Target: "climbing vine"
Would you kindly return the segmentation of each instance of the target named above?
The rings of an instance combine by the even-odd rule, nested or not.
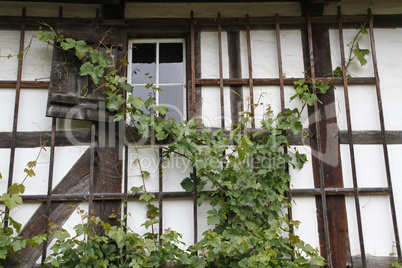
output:
[[[211,228],[204,233],[202,239],[196,244],[184,249],[180,234],[168,228],[159,238],[153,227],[158,223],[159,210],[152,202],[156,196],[146,191],[146,179],[150,174],[142,169],[143,186],[131,188],[132,194],[142,193],[139,199],[147,208],[145,227],[151,231],[142,236],[130,230],[122,220],[120,226],[110,226],[99,218],[81,213],[85,222],[74,226],[74,236],[59,227],[53,228],[55,243],[51,246],[52,252],[45,261],[53,267],[172,267],[180,264],[189,267],[307,267],[324,264],[324,259],[318,254],[318,250],[303,242],[291,229],[298,226],[298,222],[289,219],[283,209],[291,205],[287,197],[288,185],[291,179],[285,168],[285,164],[295,168],[302,168],[308,157],[290,146],[288,138],[303,131],[301,113],[305,106],[313,106],[319,99],[306,79],[294,82],[295,93],[290,100],[299,99],[303,104],[300,109],[287,109],[282,113],[276,114],[268,107],[265,111],[260,128],[256,130],[251,129],[253,115],[247,110],[238,124],[229,131],[220,129],[211,133],[198,118],[182,124],[166,117],[167,105],[155,105],[155,94],[144,100],[135,95],[121,71],[128,63],[127,59],[114,59],[111,47],[107,47],[101,39],[97,45],[89,45],[85,41],[65,38],[50,27],[37,32],[36,39],[76,56],[82,63],[78,74],[84,77],[106,96],[107,108],[115,112],[115,121],[125,120],[139,134],[148,139],[154,137],[158,142],[175,141],[162,146],[164,160],[176,155],[186,158],[196,170],[181,182],[183,189],[190,193],[196,188],[198,195],[198,206],[207,203],[211,206],[207,219]],[[0,237],[0,259],[5,259],[9,251],[17,251],[28,244],[35,245],[47,239],[45,234],[25,241],[11,235],[12,229],[4,227],[4,220],[1,227],[4,231]],[[361,49],[358,42],[361,36],[367,33],[364,23],[350,45],[351,51],[345,67],[349,67],[352,60],[357,59],[362,66],[366,63],[365,56],[369,54],[368,49]],[[22,184],[13,186],[0,198],[10,210],[23,202],[20,195],[24,192]],[[319,82],[314,84],[318,94],[324,94],[334,85],[330,82]],[[29,163],[26,170],[27,176],[34,176],[35,161]],[[18,232],[21,226],[6,215],[3,219],[9,221]],[[331,77],[342,77],[342,67],[336,67]],[[145,87],[151,91],[162,91],[150,83]],[[101,227],[102,233],[94,233],[93,225]],[[83,89],[83,98],[88,94],[87,87]]]

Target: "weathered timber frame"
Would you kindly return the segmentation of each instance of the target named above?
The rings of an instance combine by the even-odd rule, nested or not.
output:
[[[341,58],[344,59],[343,38],[343,28],[357,28],[359,23],[365,20],[366,16],[342,16],[340,9],[337,16],[320,16],[320,14],[305,14],[301,17],[280,17],[254,18],[247,16],[243,18],[222,18],[218,13],[216,18],[206,19],[197,19],[193,13],[186,19],[169,19],[107,20],[99,18],[99,10],[93,19],[73,19],[77,22],[92,23],[125,29],[130,37],[185,37],[187,41],[187,118],[200,117],[202,108],[202,87],[219,85],[221,96],[220,101],[222,113],[226,102],[223,97],[223,86],[230,86],[231,90],[240,94],[242,86],[249,86],[251,94],[254,85],[279,85],[281,96],[281,110],[285,110],[283,88],[301,78],[283,78],[282,67],[280,36],[281,29],[297,29],[301,30],[305,55],[305,68],[311,71],[307,80],[314,82],[331,80],[335,85],[342,85],[345,89],[346,110],[348,127],[348,131],[338,131],[333,111],[323,111],[322,105],[316,105],[310,110],[313,120],[310,131],[310,138],[303,143],[300,136],[290,137],[291,145],[307,144],[320,153],[331,150],[331,157],[340,158],[339,144],[349,144],[354,188],[343,188],[341,165],[334,168],[325,165],[325,159],[319,155],[313,157],[315,189],[290,189],[290,196],[315,196],[316,200],[321,250],[330,267],[347,267],[351,262],[344,196],[354,196],[360,242],[362,268],[367,266],[367,262],[365,253],[359,202],[359,195],[389,195],[398,259],[402,258],[387,148],[387,144],[402,144],[402,131],[386,131],[384,121],[373,31],[373,27],[402,27],[402,15],[370,16],[369,31],[374,68],[374,77],[340,78],[327,78],[321,77],[333,70],[327,58],[321,56],[329,51],[328,29],[338,28],[341,44]],[[90,149],[81,157],[60,184],[53,188],[52,182],[54,158],[54,147],[62,145],[71,145],[64,132],[56,131],[56,119],[52,119],[52,132],[18,132],[19,94],[21,88],[48,88],[50,83],[41,81],[22,81],[21,72],[24,57],[20,58],[18,66],[19,70],[16,81],[0,81],[0,88],[16,88],[13,131],[0,133],[0,148],[10,148],[10,164],[8,185],[12,185],[15,157],[15,148],[29,148],[41,146],[39,136],[44,140],[50,140],[51,152],[48,191],[47,195],[23,195],[24,202],[43,203],[29,222],[35,222],[33,230],[24,229],[21,234],[24,238],[47,231],[47,221],[35,221],[42,215],[47,215],[51,221],[62,224],[70,215],[57,213],[55,206],[64,207],[84,201],[89,201],[91,208],[107,206],[111,206],[103,212],[102,218],[109,216],[113,206],[139,198],[138,194],[133,196],[128,194],[127,181],[128,164],[126,160],[123,167],[123,178],[115,184],[120,188],[123,179],[123,191],[107,192],[105,187],[97,189],[96,162],[106,169],[111,167],[107,158],[110,152],[104,152],[97,147],[97,124],[93,122],[90,131],[74,131],[73,135],[82,144],[92,145]],[[381,131],[353,131],[351,124],[348,91],[348,85],[376,85]],[[360,188],[357,184],[353,146],[356,144],[382,144],[388,187]],[[278,78],[253,78],[251,55],[250,31],[255,29],[265,29],[276,30],[279,74]],[[218,79],[201,79],[200,44],[200,33],[205,30],[218,31],[219,60],[220,70]],[[155,193],[161,213],[160,231],[163,223],[163,199],[183,198],[193,200],[194,242],[198,242],[197,223],[197,189],[195,184],[193,193],[177,192],[164,192],[162,188],[162,167],[160,166],[159,176],[160,190]],[[21,30],[20,52],[24,50],[25,28],[38,26],[37,21],[44,21],[50,25],[55,25],[57,18],[40,18],[26,17],[24,8],[21,17],[0,17],[0,28],[19,26]],[[223,78],[222,69],[222,46],[221,37],[222,31],[228,32],[229,68],[230,79]],[[239,31],[246,31],[248,55],[248,63],[240,63],[239,54]],[[42,260],[46,257],[46,243],[42,250],[34,250],[24,251],[17,256],[31,260],[31,266],[42,253]],[[233,108],[231,115],[233,122],[238,121],[238,111],[242,109],[242,102],[238,95],[233,93],[230,97],[230,104]],[[77,180],[87,185],[78,191],[66,190]],[[249,78],[241,78],[240,64],[247,64],[249,69]],[[333,92],[330,92],[321,99],[324,105],[333,102]],[[128,159],[128,144],[124,144],[125,159]],[[323,140],[329,131],[332,135],[332,140]],[[317,36],[323,41],[324,45],[317,46]],[[116,160],[119,154],[114,151],[111,157]],[[61,6],[59,14],[61,19],[63,10]],[[127,207],[122,212],[127,216]],[[159,148],[159,159],[163,149]]]

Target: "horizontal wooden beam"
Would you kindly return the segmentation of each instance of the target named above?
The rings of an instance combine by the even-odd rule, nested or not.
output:
[[[16,139],[16,148],[32,148],[44,146],[49,146],[51,137],[51,131],[45,131],[43,132],[17,132]],[[90,130],[75,130],[73,131],[56,131],[56,146],[65,146],[88,145],[90,144]],[[380,131],[353,131],[353,143],[362,145],[367,144],[382,144]],[[402,144],[402,131],[386,131],[387,143],[390,144]],[[301,132],[297,135],[289,135],[288,137],[290,145],[303,145],[310,146],[309,136],[303,143],[303,136]],[[12,132],[0,132],[0,148],[9,148],[12,140]],[[340,144],[349,144],[348,132],[344,130],[339,132]],[[136,135],[131,136],[126,134],[127,145],[131,145],[134,139],[138,140],[141,138]],[[210,131],[212,132],[218,128],[211,128]],[[225,131],[228,136],[230,131]],[[167,144],[167,142],[161,144]]]
[[[49,82],[47,81],[22,81],[21,84],[21,88],[42,89],[48,89],[49,87]],[[16,88],[17,84],[17,81],[0,81],[0,88]]]
[[[66,18],[63,20],[91,24],[99,22],[100,25],[128,28],[137,27],[186,27],[190,28],[190,18],[164,18],[142,19],[117,19],[111,20],[101,19],[98,21],[95,17],[86,19],[78,18]],[[402,15],[374,15],[374,28],[387,28],[402,27]],[[278,17],[279,23],[284,26],[288,25],[293,29],[305,29],[307,20],[306,17]],[[343,16],[342,21],[344,24],[344,28],[353,28],[358,27],[360,23],[365,21],[366,16],[362,15],[354,15],[352,16]],[[55,25],[58,18],[46,17],[27,17],[26,22],[28,26],[37,26],[44,22],[50,25]],[[321,17],[311,17],[312,23],[326,24],[331,28],[336,28],[338,24],[337,16],[325,16]],[[264,17],[254,18],[250,17],[250,26],[275,26],[275,17]],[[233,26],[238,26],[245,27],[246,23],[246,18],[221,18],[222,27]],[[15,16],[0,16],[0,25],[5,26],[20,26],[22,18]],[[196,23],[196,27],[205,27],[216,26],[216,18],[195,18]]]
[[[89,200],[89,194],[52,194],[52,202],[80,202]],[[369,188],[365,187],[363,188],[358,188],[359,195],[384,195],[388,194],[388,187],[377,187]],[[300,197],[305,196],[315,196],[320,195],[320,188],[312,188],[310,189],[291,189],[290,191],[292,196],[296,196]],[[94,200],[123,200],[125,197],[125,193],[94,193]],[[193,192],[176,191],[174,192],[163,192],[163,199],[193,198]],[[351,196],[354,192],[353,188],[327,188],[326,191],[327,195],[344,195]],[[29,203],[46,202],[48,196],[44,195],[22,195],[23,203]],[[139,200],[141,193],[138,193],[134,195],[128,195],[128,200]],[[160,192],[148,192],[155,195],[155,199],[159,199]]]
[[[348,85],[376,85],[376,81],[374,77],[357,77],[355,78],[348,78]],[[273,85],[280,86],[280,78],[253,78],[253,85],[264,86]],[[249,78],[240,78],[238,79],[232,78],[230,79],[223,79],[223,83],[225,86],[236,85],[241,85],[245,86],[249,85]],[[220,81],[219,79],[207,79],[195,78],[196,85],[201,85],[205,86],[210,85],[219,85]],[[315,81],[318,82],[329,82],[335,85],[343,85],[343,79],[341,78],[327,77],[329,78],[316,78]],[[284,78],[283,80],[285,85],[294,85],[294,82],[305,78]],[[309,79],[305,79],[308,84],[312,81]]]

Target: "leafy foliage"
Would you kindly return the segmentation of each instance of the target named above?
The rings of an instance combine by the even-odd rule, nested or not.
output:
[[[152,203],[156,195],[146,192],[145,179],[150,176],[149,172],[141,170],[144,185],[132,188],[132,194],[137,195],[147,208],[146,220],[142,225],[150,231],[142,236],[125,228],[123,220],[120,226],[111,226],[94,216],[84,216],[87,221],[74,227],[75,235],[71,236],[67,231],[58,228],[54,235],[55,242],[51,248],[53,253],[46,258],[46,264],[56,267],[172,267],[179,265],[187,267],[309,267],[313,265],[324,265],[324,260],[317,251],[290,231],[298,222],[289,219],[283,209],[290,206],[287,196],[290,177],[285,170],[286,165],[301,169],[307,161],[307,156],[289,147],[288,135],[302,133],[301,113],[306,105],[312,106],[319,102],[319,95],[324,94],[334,85],[328,82],[307,83],[305,79],[294,82],[295,94],[290,98],[302,100],[302,109],[288,109],[276,115],[268,108],[258,131],[252,131],[247,127],[252,125],[251,113],[246,111],[238,124],[228,133],[221,129],[211,132],[197,119],[181,124],[165,117],[168,111],[167,105],[155,105],[155,91],[162,91],[150,83],[145,86],[151,93],[147,101],[130,94],[127,99],[123,97],[125,92],[132,93],[132,87],[119,72],[129,62],[125,59],[120,60],[121,67],[115,66],[111,50],[101,42],[95,46],[90,46],[84,41],[65,38],[49,27],[49,31],[40,30],[36,36],[38,40],[52,44],[57,41],[60,49],[73,54],[82,61],[79,75],[87,77],[107,96],[107,108],[116,111],[115,122],[127,117],[131,120],[130,125],[146,139],[152,136],[158,141],[175,140],[162,149],[165,160],[177,154],[188,159],[198,172],[184,179],[180,185],[188,192],[193,192],[196,186],[198,197],[198,205],[208,202],[212,207],[208,212],[207,222],[211,227],[197,244],[184,249],[180,234],[167,228],[159,238],[153,227],[159,222],[159,208]],[[20,231],[21,225],[6,215],[0,229],[4,231],[0,236],[0,259],[5,259],[11,251],[19,251],[27,245],[38,245],[47,239],[46,234],[23,240],[12,233]],[[23,203],[21,195],[25,190],[23,183],[14,185],[0,198],[10,210]],[[351,52],[346,69],[352,60],[352,53],[362,66],[368,62],[365,58],[370,52],[360,48],[358,42],[359,36],[367,34],[364,23],[351,45]],[[35,176],[36,161],[31,161],[25,169],[26,178]],[[342,77],[342,68],[338,67],[333,72],[334,77]],[[95,226],[102,227],[102,235],[94,233]],[[5,220],[10,223],[12,227],[4,227]],[[207,184],[213,189],[206,189]]]

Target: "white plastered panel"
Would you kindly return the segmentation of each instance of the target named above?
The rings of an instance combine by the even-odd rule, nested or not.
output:
[[[7,190],[7,184],[9,172],[9,168],[10,162],[9,164],[10,158],[10,149],[0,149],[0,159],[2,159],[2,161],[0,161],[0,172],[2,176],[2,178],[0,181],[0,193],[5,193]]]
[[[163,161],[162,167],[163,185],[163,192],[170,192],[185,191],[180,184],[184,178],[189,177],[191,172],[192,172],[191,161],[181,156],[173,154],[171,158]]]
[[[14,116],[15,98],[16,90],[14,89],[1,89],[0,92],[0,98],[2,101],[2,105],[0,105],[0,131],[9,132],[11,132],[13,128]]]
[[[131,189],[133,187],[140,187],[145,184],[146,191],[151,192],[159,192],[159,153],[157,147],[144,146],[138,149],[129,148],[128,157],[128,189]],[[149,176],[145,176],[144,179],[141,173],[149,172]]]
[[[14,173],[13,182],[16,183],[20,183],[24,182],[25,190],[25,194],[47,194],[47,190],[49,170],[50,148],[45,146],[46,151],[42,149],[38,148],[16,148],[15,155]],[[35,176],[31,177],[27,177],[27,175],[24,170],[27,166],[28,162],[34,161],[38,158],[35,169],[34,167]],[[4,180],[2,183],[6,183]]]
[[[24,45],[27,50],[24,55],[24,58],[22,72],[22,81],[34,81],[36,80],[41,81],[49,81],[50,77],[50,73],[52,60],[53,50],[53,46],[47,44],[42,42],[35,38],[37,31],[26,31],[25,36],[25,41]]]
[[[389,198],[386,196],[360,196],[360,206],[362,218],[362,224],[365,248],[366,254],[377,256],[389,256],[390,253],[397,253],[393,245],[395,240],[393,234],[391,212],[389,202]],[[355,206],[355,202],[353,197],[346,197],[346,204],[348,225],[351,250],[351,255],[360,255],[360,250]]]
[[[218,32],[201,32],[201,42],[200,46],[201,50],[201,78],[219,78],[219,55],[218,36]],[[227,33],[223,31],[221,35],[222,47],[222,62],[223,78],[229,78],[228,60],[228,56]]]
[[[18,121],[18,131],[50,131],[52,124],[52,119],[47,117],[46,116],[46,112],[48,93],[48,89],[21,89],[20,101]]]
[[[1,30],[0,33],[1,38],[0,39],[0,67],[2,71],[0,74],[0,80],[4,80],[15,81],[17,78],[18,64],[18,60],[17,56],[19,51],[20,35],[20,31],[9,31]]]
[[[220,92],[220,88],[213,86],[206,86],[202,88],[202,121],[206,127],[221,127],[221,111]],[[230,98],[230,87],[224,87],[224,116],[225,128],[230,128],[231,124],[231,118],[230,113],[231,115]]]
[[[301,221],[299,227],[294,230],[295,234],[300,236],[300,239],[314,247],[312,248],[320,249],[319,239],[318,234],[318,228],[316,212],[316,206],[314,197],[294,197],[293,200],[296,203],[292,205],[292,219],[296,221]]]

